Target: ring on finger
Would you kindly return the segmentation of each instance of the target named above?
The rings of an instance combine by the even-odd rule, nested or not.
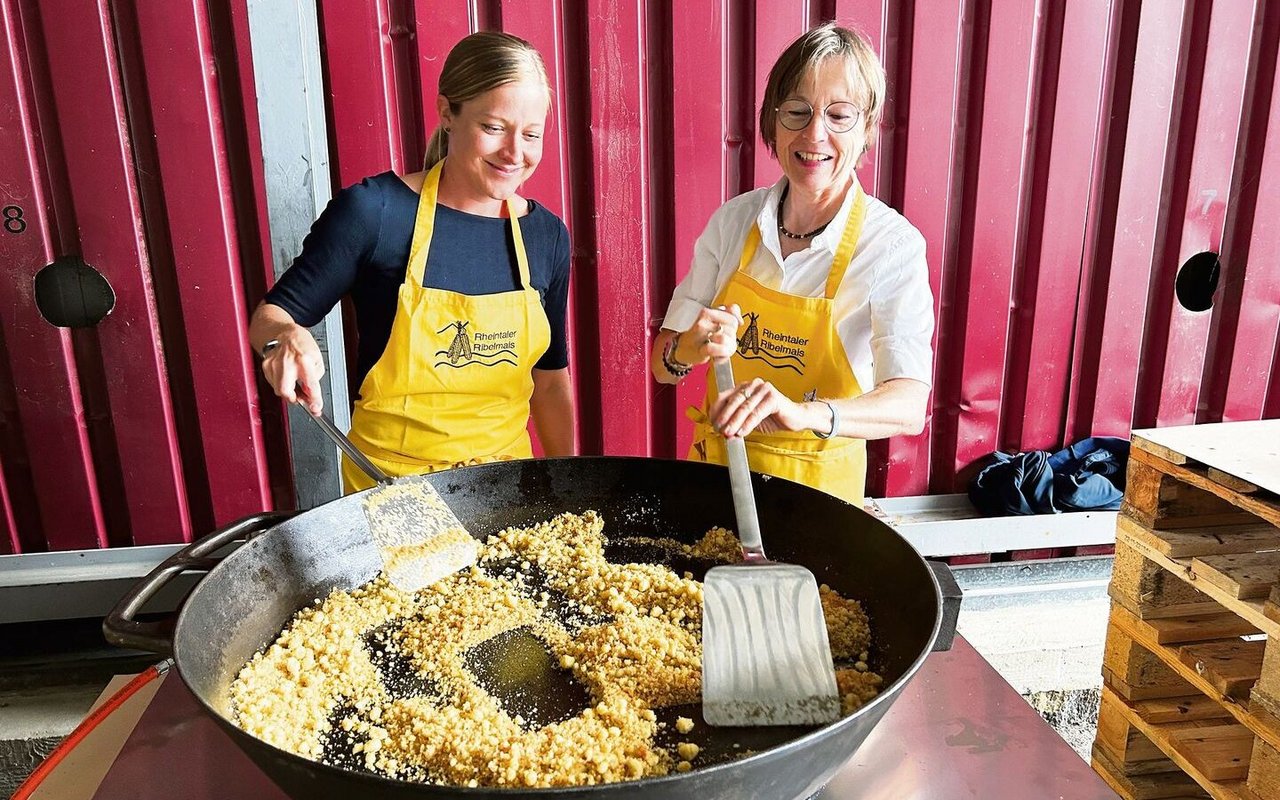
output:
[[[750,392],[745,388],[741,388],[738,393],[744,401],[750,400],[751,396]]]

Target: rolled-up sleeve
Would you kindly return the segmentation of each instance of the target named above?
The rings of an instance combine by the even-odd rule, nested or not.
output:
[[[934,328],[934,309],[923,235],[910,228],[890,250],[890,254],[875,265],[876,272],[869,295],[874,385],[896,378],[910,378],[931,386],[933,363],[932,340]]]
[[[684,331],[691,327],[701,309],[711,304],[719,289],[722,256],[721,252],[724,239],[725,210],[723,207],[712,216],[703,232],[696,241],[689,271],[675,288],[662,325],[665,330]]]

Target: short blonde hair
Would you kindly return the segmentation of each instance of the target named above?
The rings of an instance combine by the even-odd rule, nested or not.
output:
[[[811,29],[792,42],[780,56],[770,70],[759,116],[760,135],[768,149],[776,156],[776,108],[793,93],[806,75],[815,70],[830,57],[843,58],[857,75],[857,88],[865,95],[855,99],[862,108],[867,148],[874,144],[882,117],[886,91],[886,79],[883,66],[866,37],[860,33],[830,22]]]
[[[459,113],[462,104],[502,85],[531,78],[540,81],[550,91],[545,65],[538,51],[528,42],[518,37],[501,32],[481,31],[463,38],[451,49],[445,60],[439,80],[438,93],[446,98],[453,113]],[[439,124],[429,140],[423,168],[428,170],[448,154],[448,132]]]

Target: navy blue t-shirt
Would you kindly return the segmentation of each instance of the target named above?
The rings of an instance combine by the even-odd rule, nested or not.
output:
[[[264,300],[285,310],[300,326],[313,327],[348,293],[354,303],[358,335],[357,386],[386,348],[397,306],[398,290],[405,278],[419,196],[395,174],[387,171],[340,191],[326,207],[304,240],[301,254],[267,294]],[[423,285],[469,295],[483,295],[513,291],[519,287],[519,275],[509,219],[473,215],[438,204]],[[550,346],[534,367],[549,371],[568,367],[566,316],[570,255],[568,232],[562,221],[544,207],[530,201],[530,212],[519,220],[529,264],[531,285],[538,291],[550,324]]]

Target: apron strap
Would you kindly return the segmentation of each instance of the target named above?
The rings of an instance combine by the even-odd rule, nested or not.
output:
[[[866,204],[865,195],[860,185],[855,182],[856,195],[845,226],[840,243],[837,248],[826,286],[825,298],[829,300],[834,298],[852,260],[862,230]]]
[[[438,201],[439,181],[446,158],[433,166],[425,175],[417,209],[406,275],[406,281],[417,287],[424,285],[426,263],[434,228],[435,211]],[[513,198],[508,198],[505,202],[510,220],[521,289],[529,289],[531,285],[529,264]]]
[[[824,297],[829,300],[833,299],[846,273],[848,266],[851,262],[862,231],[866,205],[865,195],[859,183],[854,184],[856,195],[832,263],[826,284]],[[738,271],[747,274],[747,268],[754,257],[762,240],[758,222],[749,229],[739,260]]]

